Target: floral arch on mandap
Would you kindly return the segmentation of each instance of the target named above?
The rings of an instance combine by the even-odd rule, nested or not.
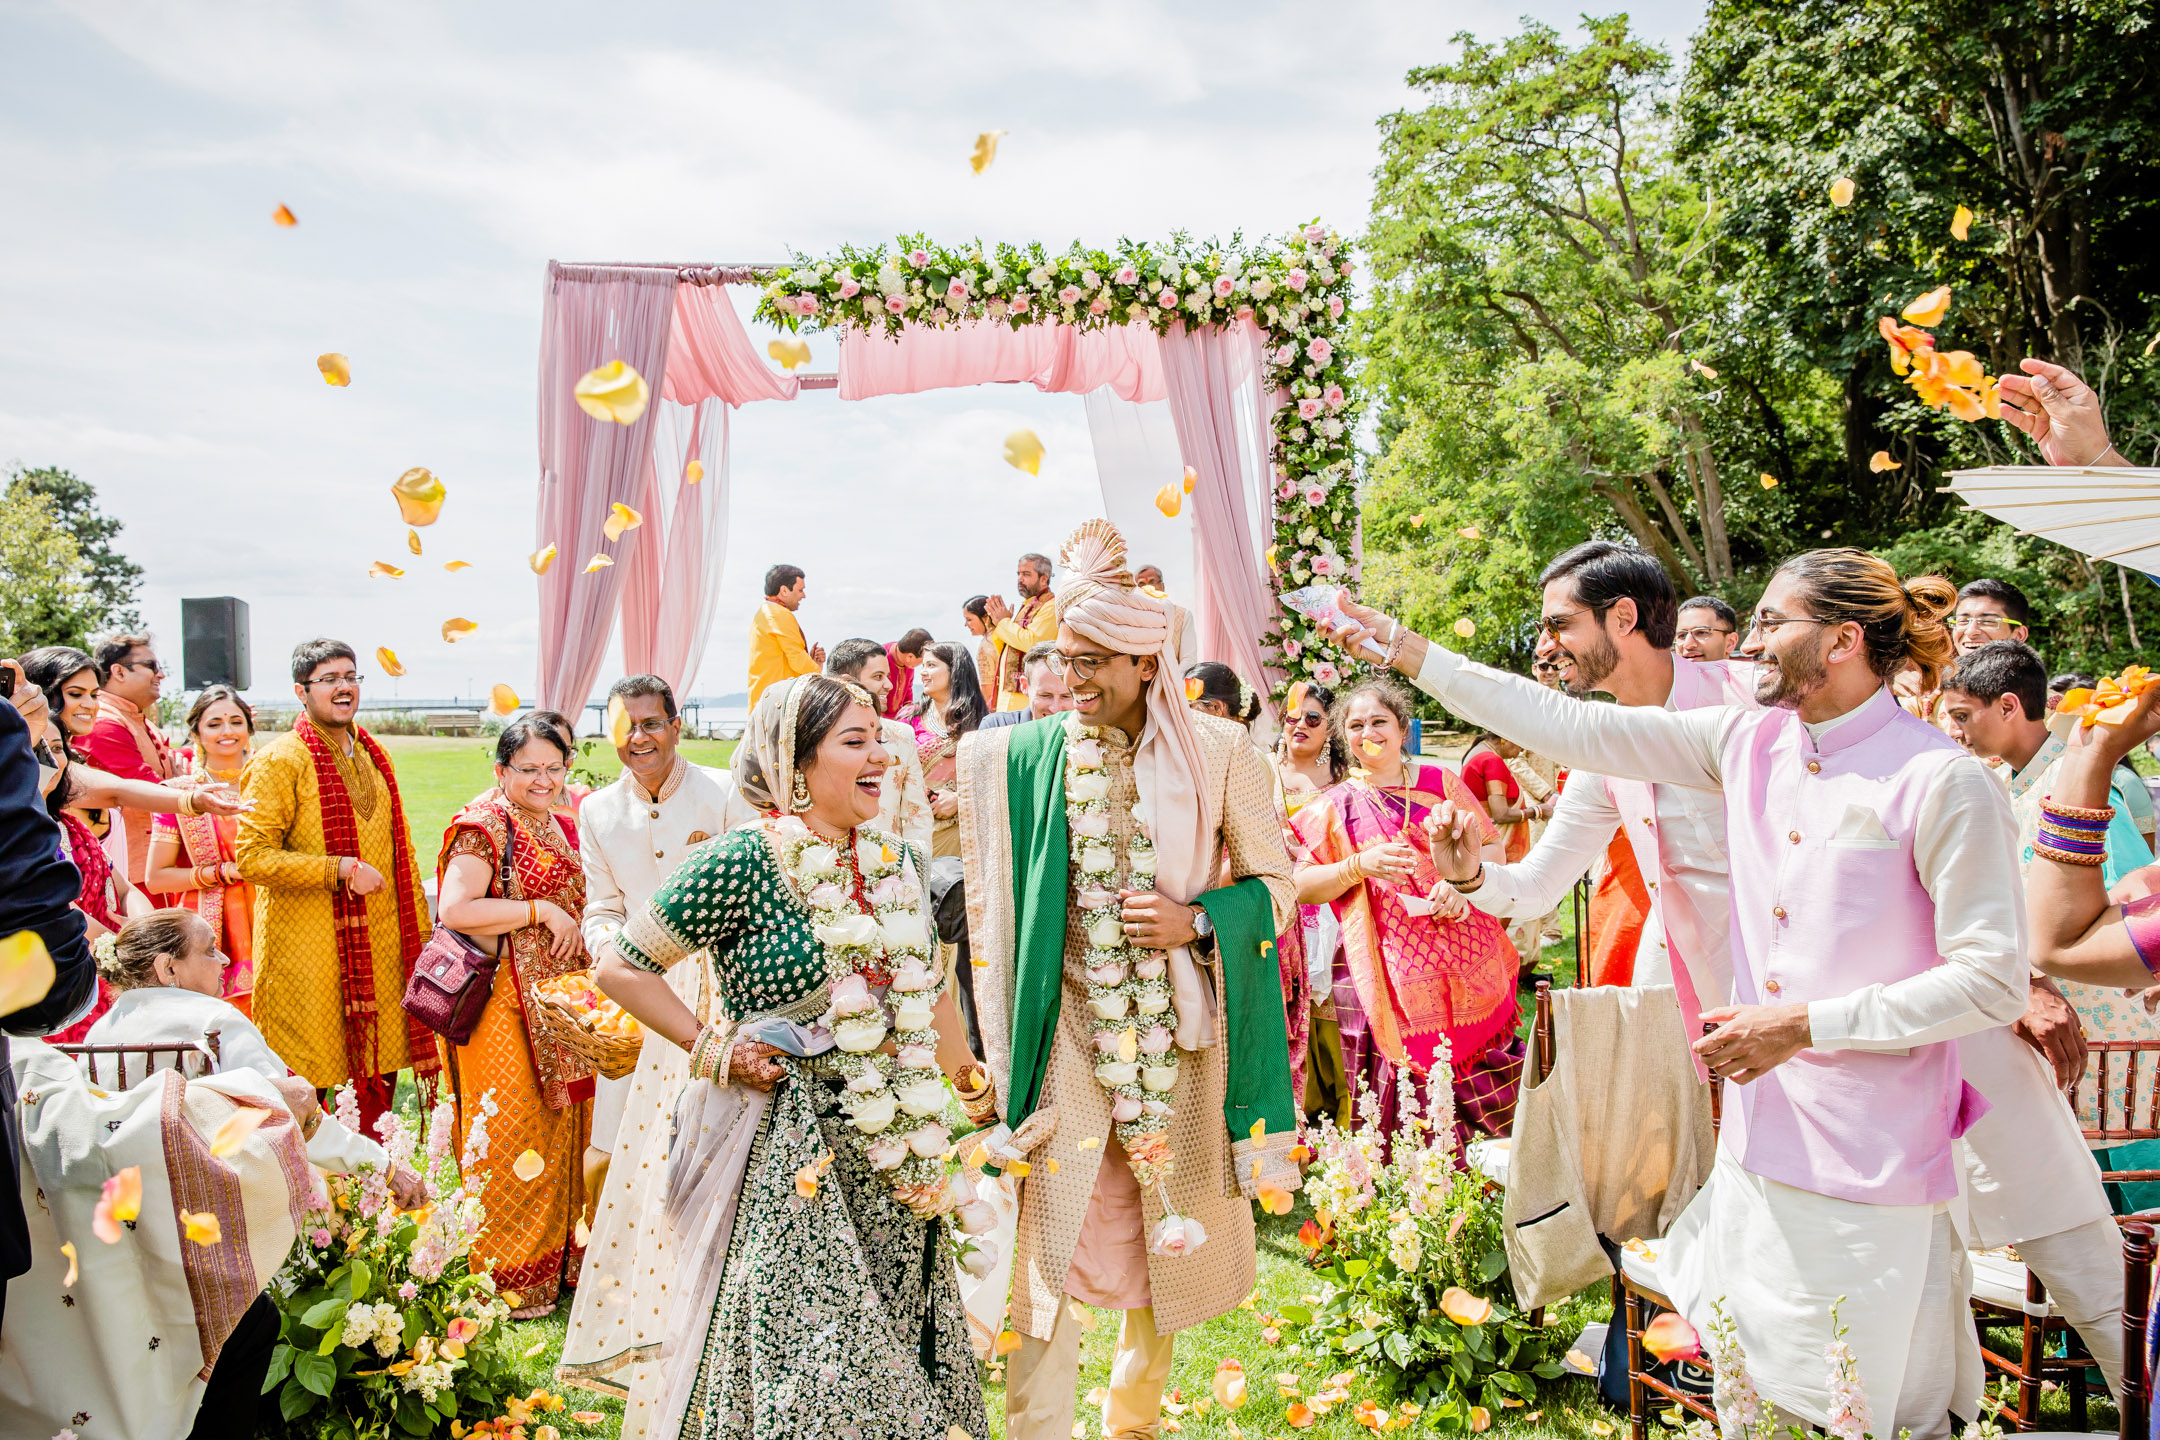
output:
[[[1344,325],[1354,268],[1343,240],[1315,223],[1275,241],[1120,243],[1114,250],[937,244],[923,237],[758,266],[550,264],[541,356],[538,545],[591,564],[535,565],[540,572],[541,704],[573,713],[585,706],[619,611],[625,664],[689,688],[710,627],[725,540],[728,409],[755,400],[793,400],[802,388],[836,388],[843,400],[976,384],[1021,382],[1086,397],[1101,470],[1104,428],[1125,408],[1166,400],[1191,509],[1200,650],[1279,693],[1291,680],[1340,681],[1332,649],[1276,596],[1304,584],[1355,582],[1359,573],[1355,432],[1361,407]],[[837,330],[841,352],[835,376],[799,376],[772,368],[753,346],[726,292],[733,284],[758,287],[757,316],[784,329]],[[619,358],[648,379],[654,402],[629,426],[591,417],[571,395],[584,372]],[[638,509],[646,523],[609,534],[615,504]],[[1152,463],[1172,496],[1184,488],[1158,453]]]

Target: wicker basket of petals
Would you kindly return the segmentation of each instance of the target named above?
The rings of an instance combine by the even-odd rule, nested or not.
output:
[[[634,1070],[645,1034],[639,1022],[598,989],[591,971],[578,971],[540,981],[532,988],[536,1003],[531,1018],[540,1031],[585,1058],[601,1076],[619,1080]]]

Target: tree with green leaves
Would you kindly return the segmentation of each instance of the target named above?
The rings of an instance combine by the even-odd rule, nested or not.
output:
[[[0,655],[14,656],[44,644],[77,644],[89,633],[78,625],[87,608],[80,553],[72,535],[57,522],[51,497],[33,491],[11,488],[0,496]]]
[[[71,582],[67,587],[12,594],[7,601],[16,633],[35,637],[19,648],[45,644],[83,645],[100,631],[134,629],[141,624],[135,606],[143,571],[114,545],[124,523],[99,509],[92,484],[59,467],[15,468],[10,471],[6,495],[10,503],[35,498],[45,503],[36,513],[70,543]],[[57,554],[59,549],[45,546],[39,553]],[[32,510],[22,510],[25,526]]]

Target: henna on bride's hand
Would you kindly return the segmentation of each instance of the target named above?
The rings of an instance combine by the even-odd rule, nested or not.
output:
[[[777,1057],[783,1053],[776,1047],[757,1041],[738,1042],[730,1053],[729,1074],[731,1082],[739,1082],[761,1091],[769,1091],[784,1077],[784,1070]]]

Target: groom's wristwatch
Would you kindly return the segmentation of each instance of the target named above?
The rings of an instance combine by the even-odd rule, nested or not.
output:
[[[1204,908],[1196,905],[1191,908],[1190,922],[1194,931],[1196,942],[1207,948],[1212,948],[1214,941],[1214,928],[1210,917]]]

